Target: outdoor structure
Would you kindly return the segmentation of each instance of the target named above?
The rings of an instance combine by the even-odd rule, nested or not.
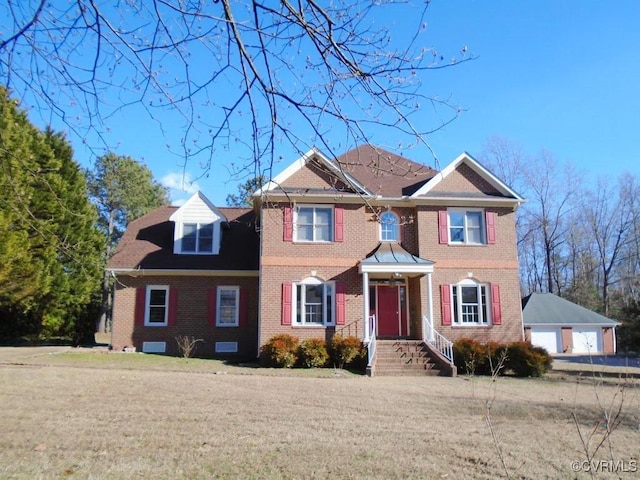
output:
[[[544,347],[550,354],[616,354],[615,328],[618,322],[550,293],[533,293],[522,300],[523,310],[523,318],[526,340],[537,346]]]
[[[143,351],[177,353],[175,337],[188,334],[204,340],[197,348],[200,355],[258,356],[259,348],[276,334],[287,333],[297,337],[330,339],[335,333],[360,337],[369,347],[371,372],[382,367],[374,352],[388,339],[407,355],[411,341],[440,367],[451,373],[450,341],[465,337],[483,341],[519,341],[523,339],[514,212],[524,199],[465,152],[439,172],[426,166],[366,144],[337,158],[329,158],[315,148],[292,163],[254,195],[254,210],[217,208],[199,193],[181,207],[164,207],[130,224],[108,268],[117,278],[114,306],[113,349],[131,346]]]

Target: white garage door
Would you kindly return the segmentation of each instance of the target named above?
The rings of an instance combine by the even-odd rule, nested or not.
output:
[[[531,341],[532,345],[544,348],[550,353],[558,353],[562,351],[561,346],[561,335],[559,329],[547,328],[531,328]]]
[[[602,345],[601,328],[573,328],[573,353],[584,354],[594,354],[602,352]]]

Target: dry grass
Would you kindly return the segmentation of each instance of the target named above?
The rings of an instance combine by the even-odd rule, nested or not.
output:
[[[594,391],[604,402],[620,390],[616,384],[575,380],[523,380],[506,378],[494,383],[482,378],[368,378],[349,374],[335,375],[332,370],[277,371],[226,366],[220,362],[177,359],[140,355],[81,353],[52,354],[41,350],[0,351],[0,426],[0,478],[32,479],[45,478],[182,478],[313,479],[498,478],[504,473],[485,420],[486,402],[492,400],[491,419],[506,461],[515,478],[588,478],[588,473],[573,473],[570,462],[582,459],[580,442],[572,418],[574,410],[584,428],[594,425],[602,415]],[[615,458],[629,462],[638,458],[640,410],[638,380],[632,380],[625,397],[623,421],[611,437]]]

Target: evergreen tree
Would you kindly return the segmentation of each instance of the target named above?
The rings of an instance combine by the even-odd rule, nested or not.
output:
[[[104,237],[96,227],[96,211],[89,201],[84,174],[73,158],[73,152],[63,135],[51,131],[41,132],[29,122],[24,112],[20,111],[5,89],[0,90],[0,224],[3,234],[0,239],[0,312],[3,320],[0,326],[0,337],[15,338],[27,334],[59,335],[79,337],[76,330],[77,319],[85,315],[97,290],[103,267],[101,254],[104,244]]]
[[[144,165],[130,157],[109,153],[97,159],[93,171],[87,172],[90,194],[99,212],[99,225],[107,238],[107,245],[104,254],[105,261],[111,256],[128,223],[156,208],[169,203],[168,190],[163,186],[154,180],[152,172]],[[105,271],[102,282],[102,297],[99,329],[106,329],[110,318],[111,296],[111,287],[110,280]]]

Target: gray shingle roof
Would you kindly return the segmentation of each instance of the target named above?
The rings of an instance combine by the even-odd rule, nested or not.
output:
[[[617,325],[617,322],[595,312],[550,293],[533,293],[523,299],[523,322],[525,326],[556,326],[565,325],[569,326],[576,325],[613,326]]]
[[[421,258],[411,254],[398,244],[393,242],[381,242],[377,248],[366,258],[361,261],[362,264],[417,264],[432,265],[434,262]]]

